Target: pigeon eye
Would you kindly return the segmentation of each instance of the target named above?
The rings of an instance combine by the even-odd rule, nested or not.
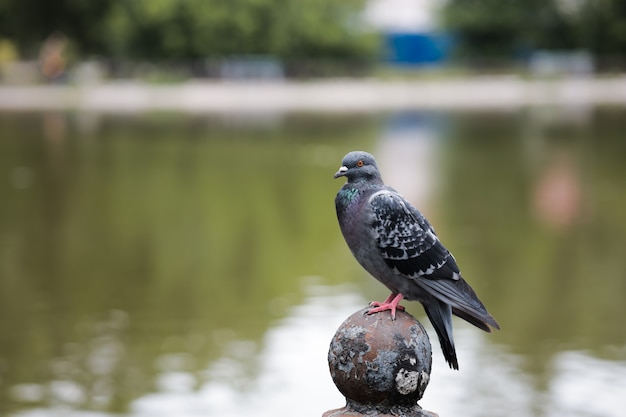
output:
[[[365,163],[361,160],[359,160],[356,165],[358,166],[356,167],[362,167],[364,164]]]

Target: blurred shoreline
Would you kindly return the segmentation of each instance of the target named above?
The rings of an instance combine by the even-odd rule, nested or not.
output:
[[[35,110],[72,110],[120,113],[150,111],[215,112],[336,112],[341,113],[422,109],[461,109],[510,110],[530,106],[557,106],[626,105],[626,75],[602,78],[525,79],[513,76],[470,77],[457,79],[433,80],[388,81],[373,79],[340,79],[301,81],[214,81],[194,80],[179,84],[159,85],[130,81],[119,81],[88,85],[46,85],[20,86],[0,85],[0,110],[24,111]]]

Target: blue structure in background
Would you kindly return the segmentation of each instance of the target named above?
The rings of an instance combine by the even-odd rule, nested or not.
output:
[[[427,66],[443,64],[449,57],[450,52],[452,48],[452,38],[449,34],[443,33],[430,32],[428,33],[388,33],[385,35],[386,57],[385,61],[391,64],[402,66]]]

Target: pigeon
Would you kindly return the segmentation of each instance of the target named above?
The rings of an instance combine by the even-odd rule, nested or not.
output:
[[[394,189],[384,184],[375,159],[371,154],[361,151],[352,151],[345,156],[334,178],[346,177],[347,181],[338,192],[335,199],[336,210],[340,228],[348,246],[356,259],[365,270],[389,289],[391,293],[384,302],[371,302],[368,315],[389,310],[393,320],[397,311],[405,308],[399,304],[403,299],[420,301],[438,336],[444,357],[451,368],[458,370],[458,363],[452,332],[452,313],[486,332],[491,332],[491,328],[500,329],[499,325],[489,313],[472,288],[462,277],[454,257],[438,238],[432,226],[424,216]]]

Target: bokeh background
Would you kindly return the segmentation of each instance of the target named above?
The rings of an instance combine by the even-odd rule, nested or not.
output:
[[[348,1],[230,0],[74,1],[0,0],[0,415],[15,417],[211,416],[230,417],[297,415],[316,416],[345,403],[330,379],[326,359],[330,339],[343,320],[372,300],[385,299],[388,291],[364,272],[350,254],[337,227],[333,199],[342,181],[331,179],[345,153],[360,148],[376,155],[384,178],[425,213],[502,329],[488,335],[455,318],[460,371],[449,370],[433,337],[433,373],[421,405],[443,416],[622,416],[626,407],[626,163],[626,3],[617,0],[541,1],[394,0]],[[419,303],[407,303],[407,308],[433,332]]]

